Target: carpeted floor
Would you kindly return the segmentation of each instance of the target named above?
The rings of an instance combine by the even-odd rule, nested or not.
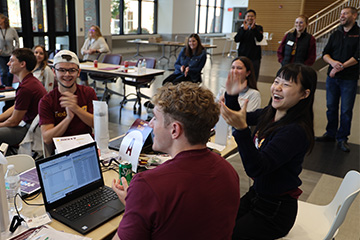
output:
[[[360,146],[356,144],[349,144],[351,151],[348,153],[343,152],[337,148],[336,143],[332,142],[316,142],[313,150],[311,154],[306,157],[303,164],[303,168],[305,169],[327,174],[343,178],[348,171],[353,169],[354,170],[360,171]]]

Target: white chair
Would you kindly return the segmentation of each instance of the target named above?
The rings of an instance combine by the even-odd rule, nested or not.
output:
[[[237,32],[234,32],[226,34],[226,39],[222,53],[222,55],[223,57],[228,47],[228,43],[230,43],[230,48],[228,53],[227,56],[230,57],[232,56],[232,53],[237,53],[238,44],[235,43],[234,38],[236,36]],[[235,49],[234,47],[235,44]]]
[[[19,155],[14,155],[6,157],[7,161],[8,161],[8,165],[13,164],[17,172],[20,173],[31,168],[35,167],[35,160],[30,156],[26,154],[17,154]],[[4,167],[4,172],[6,172],[7,168],[8,167]]]
[[[360,173],[354,170],[352,170],[347,173],[340,186],[333,200],[327,205],[323,206],[299,201],[298,214],[294,226],[291,230],[288,235],[279,239],[288,240],[327,240],[334,239],[338,231],[346,216],[347,212],[360,190]]]

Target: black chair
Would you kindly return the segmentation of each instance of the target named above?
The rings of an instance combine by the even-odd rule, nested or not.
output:
[[[106,100],[107,103],[110,98],[110,95],[113,94],[120,95],[118,96],[123,96],[123,95],[108,88],[107,84],[110,83],[115,83],[117,80],[118,76],[109,74],[101,73],[90,73],[89,76],[93,80],[102,82],[105,85],[103,94],[101,100],[102,101]],[[111,64],[120,65],[122,59],[122,55],[118,54],[106,54],[101,62]]]
[[[121,120],[121,111],[125,104],[129,101],[135,101],[133,108],[134,115],[135,114],[141,115],[141,110],[142,106],[141,102],[141,98],[150,99],[150,97],[145,95],[141,93],[141,88],[150,88],[151,85],[155,79],[155,77],[146,77],[135,79],[126,77],[126,78],[122,77],[123,87],[123,93],[124,97],[120,104],[119,123]],[[139,63],[139,62],[144,60],[145,59],[146,61],[146,68],[150,68],[154,69],[156,66],[156,62],[157,62],[156,58],[152,58],[139,58],[136,64],[137,67]],[[134,93],[126,94],[126,85],[135,87],[136,93]],[[132,95],[136,96],[135,97],[135,98],[128,99],[130,98],[128,97]]]

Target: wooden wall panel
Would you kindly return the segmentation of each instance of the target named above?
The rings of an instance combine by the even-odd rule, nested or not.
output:
[[[306,0],[304,6],[304,14],[305,14],[310,17],[311,16],[325,7],[331,4],[332,3],[336,1],[332,0],[315,0],[317,1],[311,0]]]
[[[302,7],[304,13],[309,16],[335,1],[333,0],[284,0],[274,0],[270,1],[266,0],[249,0],[248,8],[256,10],[257,16],[257,23],[263,26],[265,32],[273,33],[273,39],[270,45],[265,49],[270,49],[276,51],[278,47],[279,43],[277,43],[283,39],[284,33],[294,26],[295,18],[301,14]]]
[[[300,13],[301,6],[302,2],[301,0],[285,0],[287,1],[279,0],[268,1],[266,0],[249,0],[249,9],[253,9],[257,12],[257,17],[256,22],[260,25],[262,25],[265,32],[273,33],[273,38],[271,44],[265,49],[270,49],[276,51],[278,47],[278,43],[283,37],[285,32],[294,26],[295,19]]]

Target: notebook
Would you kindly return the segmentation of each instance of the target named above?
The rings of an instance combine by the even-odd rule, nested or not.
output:
[[[36,166],[41,187],[46,211],[55,219],[67,225],[82,234],[86,234],[100,225],[123,212],[125,208],[111,188],[104,185],[103,177],[101,171],[96,143],[94,142],[66,151],[48,158],[42,159],[36,161]]]

